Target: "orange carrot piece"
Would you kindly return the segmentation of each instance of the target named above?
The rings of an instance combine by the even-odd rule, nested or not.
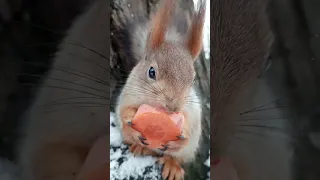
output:
[[[181,130],[182,124],[184,120],[182,113],[171,114],[167,114],[167,113],[147,105],[141,105],[132,122],[134,124],[133,128],[141,133],[143,137],[147,139],[146,142],[150,145],[147,145],[151,148],[163,148],[160,144],[165,144],[169,141],[173,141],[178,140],[177,136],[181,135]]]

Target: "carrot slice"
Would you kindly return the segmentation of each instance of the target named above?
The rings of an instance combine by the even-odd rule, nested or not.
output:
[[[168,114],[165,112],[147,105],[141,105],[132,122],[134,124],[133,128],[138,131],[142,134],[142,136],[146,138],[150,148],[163,148],[160,144],[165,144],[170,141],[178,140],[177,136],[181,135],[181,129],[184,119],[182,113]]]

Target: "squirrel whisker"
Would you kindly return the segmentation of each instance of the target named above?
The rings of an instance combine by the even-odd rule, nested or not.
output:
[[[56,112],[61,111],[63,110],[68,111],[71,109],[80,108],[100,108],[107,109],[105,108],[109,106],[109,104],[107,105],[95,105],[97,106],[91,105],[75,105],[67,107],[59,108],[51,110],[48,110],[44,112],[47,113],[47,114]]]
[[[108,92],[108,91],[95,88],[94,88],[90,86],[85,85],[80,83],[77,83],[72,81],[61,79],[60,78],[52,77],[48,76],[47,78],[51,80],[57,81],[69,84],[71,84],[87,88],[93,90],[94,90],[98,92]],[[24,76],[37,77],[41,78],[43,76],[35,74],[21,73],[23,74],[18,74]]]
[[[238,127],[246,127],[260,129],[267,129],[272,131],[281,132],[288,133],[288,130],[283,128],[272,126],[261,125],[247,124],[234,124]]]
[[[47,103],[42,104],[42,106],[45,106],[49,104],[58,102],[62,102],[70,100],[78,100],[85,99],[100,100],[105,100],[105,98],[90,96],[79,96],[77,97],[71,97],[58,99]]]
[[[259,121],[274,120],[286,120],[289,118],[278,117],[280,118],[274,117],[263,117],[259,118],[253,118],[249,119],[251,118],[243,119],[238,119],[238,120],[243,122],[250,121]]]
[[[73,69],[70,69],[71,71],[67,71],[66,69],[55,68],[51,68],[56,71],[60,71],[64,73],[76,76],[87,79],[88,80],[90,80],[99,84],[106,85],[104,86],[109,86],[109,83],[100,79],[101,78],[97,78],[86,73],[80,72],[82,71],[77,71]],[[36,76],[41,77],[37,75],[36,74],[26,73],[18,73],[18,76],[31,76],[38,77]],[[76,73],[72,72],[73,71],[72,70],[78,72],[80,73]]]
[[[240,113],[240,115],[244,115],[254,113],[263,111],[274,110],[283,108],[287,108],[290,106],[286,105],[282,105],[282,106],[273,107],[269,108],[260,109],[248,112],[242,113]]]
[[[279,136],[279,134],[275,135],[271,133],[266,134],[264,133],[259,132],[255,132],[248,130],[241,129],[237,130],[237,132],[233,133],[239,136],[240,134],[244,135],[242,136],[244,139],[249,139],[250,136],[256,138],[256,137],[268,139],[274,138],[271,136],[276,136],[278,138],[282,140],[286,139],[286,140],[290,139],[290,136],[286,133],[279,133],[283,136]],[[232,135],[234,136],[236,135]],[[246,136],[244,137],[243,136]]]
[[[43,85],[43,88],[50,88],[63,90],[67,91],[71,91],[78,92],[91,95],[98,97],[105,98],[105,99],[109,99],[109,97],[96,94],[90,92],[84,91],[77,89],[63,87],[50,85]],[[25,86],[36,86],[39,84],[31,83],[19,83]]]

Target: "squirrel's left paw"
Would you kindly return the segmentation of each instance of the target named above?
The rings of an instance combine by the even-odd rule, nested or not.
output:
[[[189,140],[189,137],[186,132],[185,134],[184,132],[179,136],[177,136],[177,140],[173,141],[170,141],[166,144],[161,145],[163,148],[158,149],[164,152],[165,151],[170,152],[174,152],[179,151],[187,145]]]

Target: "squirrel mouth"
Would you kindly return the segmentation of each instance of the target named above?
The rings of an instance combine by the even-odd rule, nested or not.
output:
[[[179,129],[181,129],[184,123],[185,119],[185,118],[182,112],[168,112],[167,109],[160,105],[153,106],[149,105],[147,106],[149,106],[153,108],[152,112],[153,111],[155,111],[168,114],[173,122],[174,122]],[[138,111],[141,113],[142,111],[146,111],[146,110],[144,110],[140,111],[142,110]],[[148,108],[150,110],[147,110],[147,111],[151,110]],[[146,105],[148,104],[144,104]],[[141,106],[143,106],[142,104]]]
[[[164,106],[158,105],[159,106],[155,106],[156,110],[160,112],[164,112],[170,114],[179,114],[179,112],[174,112],[170,111],[166,108]]]

